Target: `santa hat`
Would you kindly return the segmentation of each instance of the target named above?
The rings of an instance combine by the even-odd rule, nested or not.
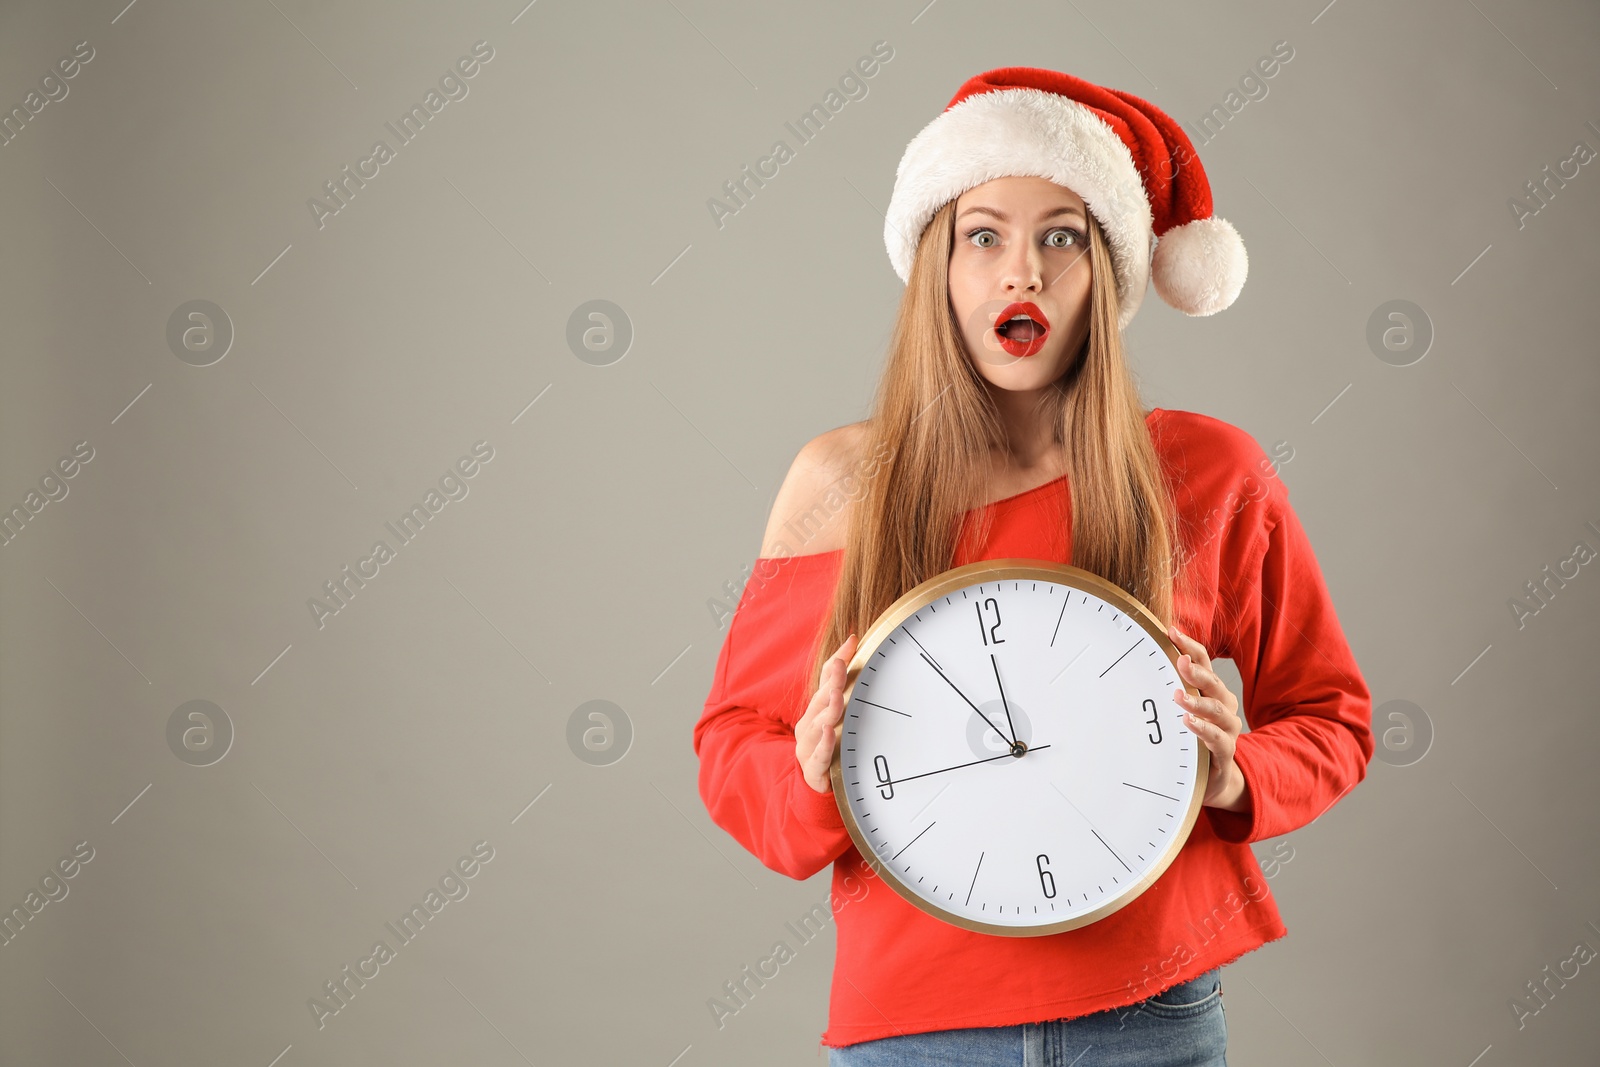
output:
[[[1151,104],[1126,92],[1104,88],[1067,74],[1035,68],[1007,67],[977,75],[963,84],[945,109],[908,144],[899,166],[883,233],[892,264],[902,281],[907,281],[920,235],[938,208],[967,190],[1001,176],[1040,176],[1069,188],[1081,197],[1108,239],[1120,305],[1119,328],[1128,326],[1151,280],[1166,303],[1192,316],[1210,315],[1231,305],[1244,285],[1248,260],[1240,235],[1227,220],[1213,215],[1211,191],[1194,147],[1177,122]]]

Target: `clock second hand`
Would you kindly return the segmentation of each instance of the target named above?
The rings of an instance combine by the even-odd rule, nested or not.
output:
[[[877,786],[898,785],[907,781],[953,770],[1002,759],[1015,758],[1011,751],[997,756],[985,758],[933,771],[925,772],[891,780],[890,782],[880,782]],[[1036,752],[1053,746],[1047,744],[1032,747],[1026,751],[1030,752]]]
[[[961,691],[944,673],[924,651],[920,653],[921,657],[936,671],[977,714],[1007,743],[1008,747],[1015,748],[1016,742],[1013,737],[1008,737],[994,725],[982,711],[969,699]]]

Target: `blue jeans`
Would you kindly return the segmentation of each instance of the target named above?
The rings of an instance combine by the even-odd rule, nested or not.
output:
[[[952,1029],[890,1037],[829,1049],[829,1067],[937,1067],[944,1064],[965,1067],[1226,1067],[1227,1030],[1218,967],[1135,1004],[1072,1018],[1010,1026]]]

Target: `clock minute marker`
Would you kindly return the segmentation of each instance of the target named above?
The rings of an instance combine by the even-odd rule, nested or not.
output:
[[[985,853],[981,852],[977,866],[975,868],[972,882],[969,886],[969,892],[963,906],[969,905],[972,893]]]
[[[1100,673],[1099,677],[1103,677],[1106,673],[1120,662],[1124,657],[1141,643],[1144,639],[1143,634],[1128,650],[1127,650],[1114,661],[1104,670]]]
[[[1119,862],[1124,866],[1125,870],[1131,873],[1132,868],[1127,865],[1118,854],[1091,825],[1091,832]]]
[[[920,832],[908,843],[890,857],[891,862],[918,840],[922,836],[936,824],[936,821],[930,823],[924,830]]]
[[[1079,815],[1089,827],[1091,831],[1104,847],[1131,873],[1132,869],[1123,861],[1121,857],[1105,840],[1094,827],[1092,821],[1071,800],[1055,781],[1051,781],[1051,785],[1057,792]]]
[[[1179,798],[1167,795],[1154,790],[1149,789],[1145,787],[1135,785],[1124,781],[1122,784],[1126,786],[1144,791],[1164,798],[1175,802],[1179,802]]]

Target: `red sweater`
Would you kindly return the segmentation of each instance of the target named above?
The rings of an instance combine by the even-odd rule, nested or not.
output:
[[[1242,429],[1197,413],[1155,409],[1146,421],[1175,495],[1198,592],[1178,601],[1176,623],[1216,657],[1233,659],[1241,677],[1240,710],[1249,728],[1238,739],[1235,759],[1249,788],[1250,810],[1238,813],[1207,807],[1167,871],[1134,902],[1087,927],[1047,936],[1016,938],[968,931],[923,913],[886,886],[867,868],[845,829],[834,796],[811,789],[797,763],[793,729],[816,687],[809,660],[812,641],[838,580],[842,551],[757,560],[724,640],[704,712],[693,731],[701,795],[713,820],[774,871],[805,880],[831,863],[837,950],[824,1046],[841,1046],[898,1034],[1046,1021],[1132,1004],[1284,935],[1286,928],[1249,844],[1306,826],[1363,778],[1373,751],[1370,695],[1346,641],[1311,546],[1264,451]],[[1014,556],[1070,563],[1070,498],[1064,477],[990,504],[994,520],[987,545],[973,545],[975,511],[965,516],[953,565]]]

